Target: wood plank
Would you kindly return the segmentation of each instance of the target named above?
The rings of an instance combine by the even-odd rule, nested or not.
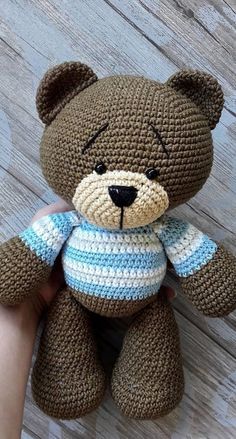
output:
[[[21,439],[38,439],[39,437],[40,436],[31,435],[33,434],[25,429],[23,429],[21,433]]]
[[[231,89],[234,95],[234,88],[236,79],[234,74],[235,50],[236,46],[235,37],[235,27],[232,23],[232,15],[235,23],[235,13],[222,1],[209,0],[206,7],[204,0],[186,1],[174,1],[163,0],[161,3],[154,0],[135,0],[131,2],[120,2],[117,0],[104,0],[109,4],[126,20],[129,20],[130,24],[134,25],[138,32],[143,34],[146,39],[151,42],[160,50],[179,68],[190,66],[208,70],[218,78],[225,85],[227,90]],[[225,49],[226,41],[228,50]]]
[[[21,439],[42,439],[39,436],[34,433],[30,432],[32,431],[25,427],[22,430],[21,435]]]
[[[236,44],[234,36],[235,32],[236,14],[236,7],[235,2],[231,6],[225,1],[220,1],[208,0],[207,5],[204,0],[185,1],[181,0],[175,1],[175,0],[171,3],[164,2],[171,15],[174,11],[179,11],[182,16],[181,18],[186,15],[191,21],[197,22],[204,37],[207,33],[210,38],[214,39],[222,49],[222,53],[227,53],[231,55],[233,61],[235,61],[235,54]],[[231,67],[232,69],[233,63]]]
[[[236,347],[235,343],[236,323],[236,313],[234,312],[228,316],[223,318],[213,318],[207,317],[203,315],[194,308],[188,301],[182,292],[179,284],[176,279],[175,275],[169,273],[166,278],[165,284],[171,286],[175,291],[177,295],[172,304],[175,309],[179,311],[180,314],[184,316],[195,325],[200,329],[220,346],[228,352],[236,359]]]
[[[36,211],[46,204],[33,193],[12,176],[6,172],[3,178],[0,182],[0,243],[8,239],[17,234],[25,228]]]

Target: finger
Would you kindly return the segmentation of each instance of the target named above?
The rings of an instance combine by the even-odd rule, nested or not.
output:
[[[176,297],[176,293],[174,289],[168,286],[163,285],[160,290],[160,293],[165,295],[169,301],[171,301]]]
[[[48,283],[44,285],[44,286],[40,292],[39,293],[39,297],[40,295],[46,305],[49,305],[52,301],[55,296],[62,286],[63,284],[63,282],[61,282],[60,275],[58,278],[54,277],[54,280],[50,279]]]
[[[176,297],[176,293],[175,290],[170,287],[166,287],[166,293],[167,299],[171,301]]]
[[[64,278],[63,271],[60,258],[58,258],[54,266],[48,281],[47,282],[41,289],[39,292],[39,294],[43,299],[46,304],[49,305],[55,296],[59,289],[63,286],[64,282]]]
[[[31,224],[33,223],[44,216],[55,213],[57,213],[69,211],[74,209],[73,205],[71,204],[69,204],[65,201],[61,199],[58,200],[58,201],[52,204],[46,206],[40,209],[33,217],[30,223]]]

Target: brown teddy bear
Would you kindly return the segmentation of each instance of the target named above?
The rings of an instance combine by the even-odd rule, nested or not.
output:
[[[102,400],[105,388],[105,375],[98,357],[90,320],[90,311],[110,317],[118,317],[135,314],[124,340],[122,349],[114,368],[111,383],[112,396],[125,415],[140,419],[157,418],[170,412],[180,401],[183,393],[184,383],[178,330],[170,303],[158,292],[166,272],[168,257],[180,279],[183,291],[195,307],[208,316],[224,316],[236,308],[236,265],[233,255],[188,223],[166,215],[167,211],[187,201],[199,191],[208,177],[212,166],[213,152],[211,132],[219,120],[223,105],[223,94],[220,86],[214,78],[204,72],[184,70],[174,75],[164,85],[146,78],[133,76],[114,76],[98,80],[92,69],[78,62],[67,62],[48,71],[41,82],[37,94],[37,107],[40,118],[46,124],[41,145],[41,161],[45,178],[57,194],[74,205],[74,211],[46,216],[0,247],[0,303],[8,305],[18,304],[37,291],[42,283],[48,279],[56,257],[61,254],[66,286],[57,296],[49,310],[32,376],[32,385],[34,398],[43,411],[52,416],[66,419],[79,417],[96,408]]]

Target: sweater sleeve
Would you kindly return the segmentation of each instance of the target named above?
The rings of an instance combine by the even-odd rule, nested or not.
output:
[[[197,272],[211,260],[217,250],[217,244],[191,224],[176,218],[166,216],[160,224],[154,228],[159,238],[163,245],[168,258],[173,265],[176,272],[180,277],[187,277]]]
[[[78,217],[75,211],[70,211],[68,212],[52,214],[43,217],[34,223],[20,234],[19,237],[29,249],[39,257],[43,261],[52,266],[64,243],[72,232],[73,227],[77,225],[79,221]]]

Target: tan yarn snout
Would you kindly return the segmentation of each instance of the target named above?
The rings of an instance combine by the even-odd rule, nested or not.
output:
[[[128,207],[124,207],[123,214],[122,228],[126,229],[143,226],[153,222],[165,212],[169,205],[168,194],[160,184],[154,180],[150,180],[143,174],[126,171],[107,171],[105,174],[99,175],[94,171],[83,179],[77,187],[72,201],[77,211],[83,215],[88,221],[94,224],[105,228],[114,229],[120,228],[121,209],[114,204],[108,192],[108,187],[114,185],[127,186],[131,186],[137,189],[137,196],[133,203]]]

